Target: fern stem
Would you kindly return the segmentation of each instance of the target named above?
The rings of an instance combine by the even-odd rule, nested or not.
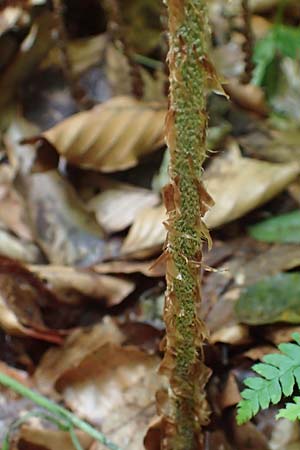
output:
[[[166,137],[171,157],[170,168],[171,183],[165,188],[164,194],[168,217],[168,231],[166,257],[167,261],[167,289],[164,316],[166,327],[166,344],[165,355],[160,371],[168,375],[170,383],[167,405],[164,410],[163,432],[164,438],[161,447],[165,450],[197,450],[202,447],[202,428],[208,421],[208,409],[205,397],[205,386],[210,372],[204,364],[203,343],[206,337],[206,329],[198,313],[201,300],[200,291],[200,274],[202,241],[208,238],[208,233],[201,219],[206,210],[205,203],[209,198],[201,183],[202,165],[206,155],[206,135],[207,125],[206,102],[207,58],[206,54],[209,31],[205,0],[168,0],[169,26],[169,42],[170,46],[168,58],[170,77],[170,106],[166,123]]]

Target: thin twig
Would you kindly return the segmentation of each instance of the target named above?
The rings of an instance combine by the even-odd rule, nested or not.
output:
[[[104,445],[111,450],[122,450],[119,446],[110,441],[105,435],[96,429],[86,422],[80,419],[75,415],[63,407],[57,404],[38,393],[26,387],[17,381],[13,378],[0,372],[0,384],[1,384],[11,389],[23,397],[27,398],[39,406],[60,417],[68,421],[75,427],[83,431],[96,440],[100,442]]]
[[[254,70],[253,57],[253,51],[254,43],[252,27],[251,22],[251,12],[249,6],[249,0],[242,0],[242,10],[244,23],[244,27],[243,34],[244,32],[245,41],[243,45],[244,56],[245,62],[245,72],[242,81],[246,84],[250,82],[252,78],[253,68]]]

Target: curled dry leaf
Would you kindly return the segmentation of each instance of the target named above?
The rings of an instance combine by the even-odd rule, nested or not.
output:
[[[116,97],[88,111],[75,114],[42,134],[57,150],[64,157],[70,162],[77,166],[107,172],[126,169],[137,164],[140,157],[160,147],[164,141],[164,129],[165,107],[160,104],[142,102],[129,97]]]
[[[106,255],[106,244],[104,241],[104,235],[100,227],[89,213],[84,208],[72,186],[57,171],[53,170],[43,173],[38,173],[30,175],[26,179],[25,188],[26,196],[29,208],[29,213],[37,240],[50,262],[60,265],[69,265],[73,264],[84,265],[88,265],[102,260]]]
[[[164,205],[144,209],[138,214],[125,240],[121,249],[121,255],[131,255],[137,258],[143,258],[153,254],[159,251],[161,246],[165,239],[166,235],[166,230],[163,224],[167,218]]]
[[[242,285],[248,285],[256,283],[264,277],[274,275],[279,272],[290,270],[300,266],[300,245],[292,244],[272,245],[269,249],[263,249],[261,253],[256,256],[249,261],[239,265],[235,271],[233,272],[236,283]]]
[[[111,233],[119,231],[124,229],[131,225],[138,213],[146,207],[151,207],[158,203],[159,203],[159,195],[149,190],[123,183],[111,181],[103,178],[99,182],[102,192],[91,199],[87,205],[87,209],[95,213],[98,222],[106,232]]]
[[[120,344],[125,340],[125,337],[112,319],[106,317],[101,324],[97,325],[88,329],[82,329],[76,330],[68,336],[61,348],[52,348],[45,353],[35,373],[35,379],[39,390],[43,393],[47,395],[57,396],[57,392],[56,387],[62,376],[72,369],[76,369],[86,357],[106,345],[107,343]]]
[[[32,243],[20,240],[8,233],[7,231],[0,229],[0,255],[4,256],[24,262],[30,263],[34,263],[41,262],[43,258],[40,251],[38,247]]]
[[[235,79],[231,79],[228,83],[224,85],[224,89],[229,96],[232,101],[233,101],[243,108],[247,109],[263,116],[267,114],[268,109],[267,108],[264,92],[261,87],[250,84],[245,85],[241,84]]]
[[[36,273],[59,298],[63,301],[70,304],[79,304],[83,296],[99,300],[103,300],[107,306],[112,306],[119,303],[133,291],[135,286],[133,282],[115,277],[97,273],[93,270],[81,270],[76,268],[60,266],[48,265],[40,266],[36,265],[28,266],[32,272]]]
[[[23,425],[19,431],[17,439],[20,446],[19,448],[23,448],[25,444],[27,449],[34,449],[53,450],[63,449],[64,450],[74,450],[74,445],[69,432],[50,429],[45,429],[40,426],[32,425]],[[83,450],[88,450],[92,444],[93,439],[86,434],[80,431],[75,431],[77,437]]]
[[[85,358],[77,368],[72,369],[60,379],[60,387],[65,402],[75,412],[96,424],[101,425],[101,431],[124,449],[139,450],[143,449],[143,442],[149,423],[156,416],[155,394],[160,381],[157,373],[159,358],[148,354],[133,346],[123,347],[117,344],[110,343],[103,346],[97,351]],[[99,445],[98,449],[105,448]]]
[[[216,158],[206,172],[205,177],[205,185],[215,204],[206,214],[204,220],[207,226],[212,229],[239,218],[273,198],[291,183],[299,175],[300,167],[298,163],[277,164],[241,157],[240,153],[234,146],[232,151],[219,158]],[[165,207],[161,205],[153,208],[146,208],[138,214],[124,242],[121,250],[122,254],[132,254],[136,257],[148,256],[156,252],[165,239],[166,231],[162,223],[166,221]]]
[[[159,261],[155,259],[148,261],[130,261],[124,260],[116,261],[112,261],[95,265],[93,266],[93,270],[98,273],[108,274],[109,273],[123,274],[140,273],[148,277],[161,277],[165,275],[165,261]]]
[[[52,307],[57,307],[57,298],[49,291],[48,291],[40,280],[24,267],[15,261],[4,258],[0,258],[0,324],[7,334],[22,336],[28,336],[47,341],[56,343],[60,343],[62,339],[59,332],[51,329],[46,326],[44,322],[42,312],[43,308]]]
[[[6,107],[23,81],[28,77],[54,44],[54,36],[52,32],[54,25],[54,16],[49,12],[42,13],[35,19],[30,31],[23,41],[16,56],[12,60],[10,64],[5,69],[1,74],[0,81],[1,98],[0,99],[0,108]]]

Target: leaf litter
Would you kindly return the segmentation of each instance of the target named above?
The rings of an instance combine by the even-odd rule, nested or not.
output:
[[[110,32],[112,19],[101,2],[90,2],[85,11],[85,27],[81,13],[62,0],[67,42],[61,42],[53,12],[46,2],[34,1],[1,6],[0,17],[1,116],[0,179],[0,325],[1,371],[57,401],[90,422],[125,450],[159,450],[160,423],[155,406],[155,394],[165,384],[157,372],[161,357],[159,341],[163,336],[162,306],[164,289],[165,261],[161,255],[166,235],[166,215],[161,200],[161,190],[168,179],[164,137],[167,79],[164,69],[166,43],[162,32],[164,20],[162,4],[154,0],[125,2],[123,21],[129,47],[125,52]],[[274,23],[280,2],[276,0],[250,0],[255,47],[255,83],[244,84],[244,33],[240,2],[215,0],[209,6],[214,37],[213,53],[224,87],[231,100],[223,103],[213,93],[210,97],[209,156],[205,164],[205,186],[216,203],[204,217],[215,243],[211,253],[205,251],[203,268],[203,314],[211,334],[206,346],[207,362],[213,371],[207,390],[214,426],[206,430],[208,450],[297,449],[300,441],[298,431],[285,420],[275,423],[275,409],[260,414],[254,423],[237,427],[234,410],[239,398],[239,383],[249,374],[250,364],[275,349],[277,343],[290,341],[292,332],[299,331],[299,171],[299,94],[296,21],[300,19],[297,2],[288,1],[279,25]],[[10,449],[73,449],[70,434],[36,417],[21,426],[14,434]],[[0,421],[1,432],[34,406],[3,387],[1,400],[8,406]],[[79,431],[77,435],[82,448],[87,450],[104,449]],[[71,78],[82,93],[74,99]],[[136,63],[141,76],[134,79],[131,69]],[[137,87],[141,96],[133,98]],[[137,79],[142,80],[142,86],[136,86]]]

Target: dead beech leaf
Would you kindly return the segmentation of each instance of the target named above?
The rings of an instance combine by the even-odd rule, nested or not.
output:
[[[160,248],[166,237],[166,230],[163,224],[167,218],[164,205],[150,208],[146,208],[138,214],[125,240],[121,249],[121,255],[130,255],[139,258],[143,258],[152,255],[160,250]]]
[[[57,396],[56,385],[65,374],[70,370],[76,369],[86,357],[104,346],[108,343],[121,344],[126,338],[111,318],[105,317],[101,324],[93,326],[89,329],[79,329],[70,334],[65,341],[62,347],[58,348],[52,348],[45,353],[35,373],[35,379],[39,390],[46,395]]]
[[[164,141],[164,121],[166,110],[162,104],[142,102],[129,97],[116,97],[88,111],[76,114],[61,122],[41,135],[57,149],[57,151],[70,162],[80,167],[108,172],[127,169],[136,165],[140,157],[160,147]]]
[[[17,238],[13,236],[6,231],[0,228],[0,255],[28,263],[35,263],[40,262],[43,258],[39,249],[35,244]]]
[[[31,271],[35,273],[44,281],[51,290],[55,292],[62,301],[71,304],[77,304],[81,302],[83,296],[99,300],[103,300],[107,306],[112,306],[118,304],[133,291],[135,286],[133,282],[112,276],[97,273],[93,270],[89,269],[81,269],[70,267],[50,265],[33,265],[29,267]]]
[[[268,109],[266,104],[265,97],[264,93],[261,87],[250,84],[245,85],[241,84],[235,79],[231,79],[228,83],[224,84],[224,88],[230,99],[236,103],[240,106],[263,116],[267,114]]]
[[[82,265],[88,265],[100,261],[106,256],[106,244],[104,240],[104,234],[99,226],[93,218],[84,208],[75,191],[69,183],[55,169],[44,173],[36,173],[31,175],[26,178],[25,187],[25,194],[29,208],[29,213],[36,238],[38,242],[48,258],[50,262],[59,265],[69,265],[73,264]]]
[[[107,233],[113,233],[124,229],[131,225],[138,213],[146,207],[150,207],[160,202],[159,201],[159,195],[149,190],[123,183],[112,181],[104,178],[99,181],[102,191],[88,202],[87,207],[88,210],[95,213],[98,222]]]
[[[93,266],[93,270],[98,273],[109,274],[113,273],[120,274],[142,273],[144,275],[148,277],[161,277],[165,275],[165,261],[158,261],[155,259],[148,261],[129,261],[125,260],[104,262]]]
[[[257,255],[249,261],[245,261],[237,267],[232,270],[236,283],[242,285],[249,285],[254,284],[265,277],[274,275],[280,272],[290,270],[300,266],[300,245],[294,244],[274,244],[270,248],[264,249]]]
[[[31,448],[32,445],[34,449],[35,448],[41,448],[47,450],[56,450],[60,449],[67,450],[74,450],[74,445],[69,432],[51,429],[41,428],[41,426],[31,425],[22,425],[17,437],[18,443],[22,443],[23,447],[26,442],[26,448]],[[93,443],[93,439],[85,433],[76,430],[75,432],[83,450],[88,450]]]
[[[57,299],[51,292],[46,289],[40,280],[24,267],[15,261],[4,258],[0,258],[0,325],[8,334],[20,336],[29,336],[52,342],[60,343],[62,339],[59,332],[51,329],[46,326],[43,319],[42,309],[49,306],[57,307]]]
[[[274,197],[289,185],[296,178],[300,171],[300,167],[298,163],[280,164],[274,164],[262,161],[241,157],[239,150],[233,145],[230,152],[223,157],[214,160],[206,173],[205,182],[206,187],[209,193],[215,201],[215,206],[210,209],[205,216],[204,220],[209,228],[214,228],[241,217],[247,213],[265,203]]]
[[[141,450],[143,446],[143,441],[150,422],[156,415],[155,394],[160,383],[157,372],[160,359],[156,356],[148,354],[133,346],[123,347],[117,344],[108,343],[83,359],[81,364],[61,377],[59,387],[66,404],[79,415],[84,417],[95,424],[100,425],[103,433],[126,450]],[[102,450],[103,446],[99,445],[97,448]]]

